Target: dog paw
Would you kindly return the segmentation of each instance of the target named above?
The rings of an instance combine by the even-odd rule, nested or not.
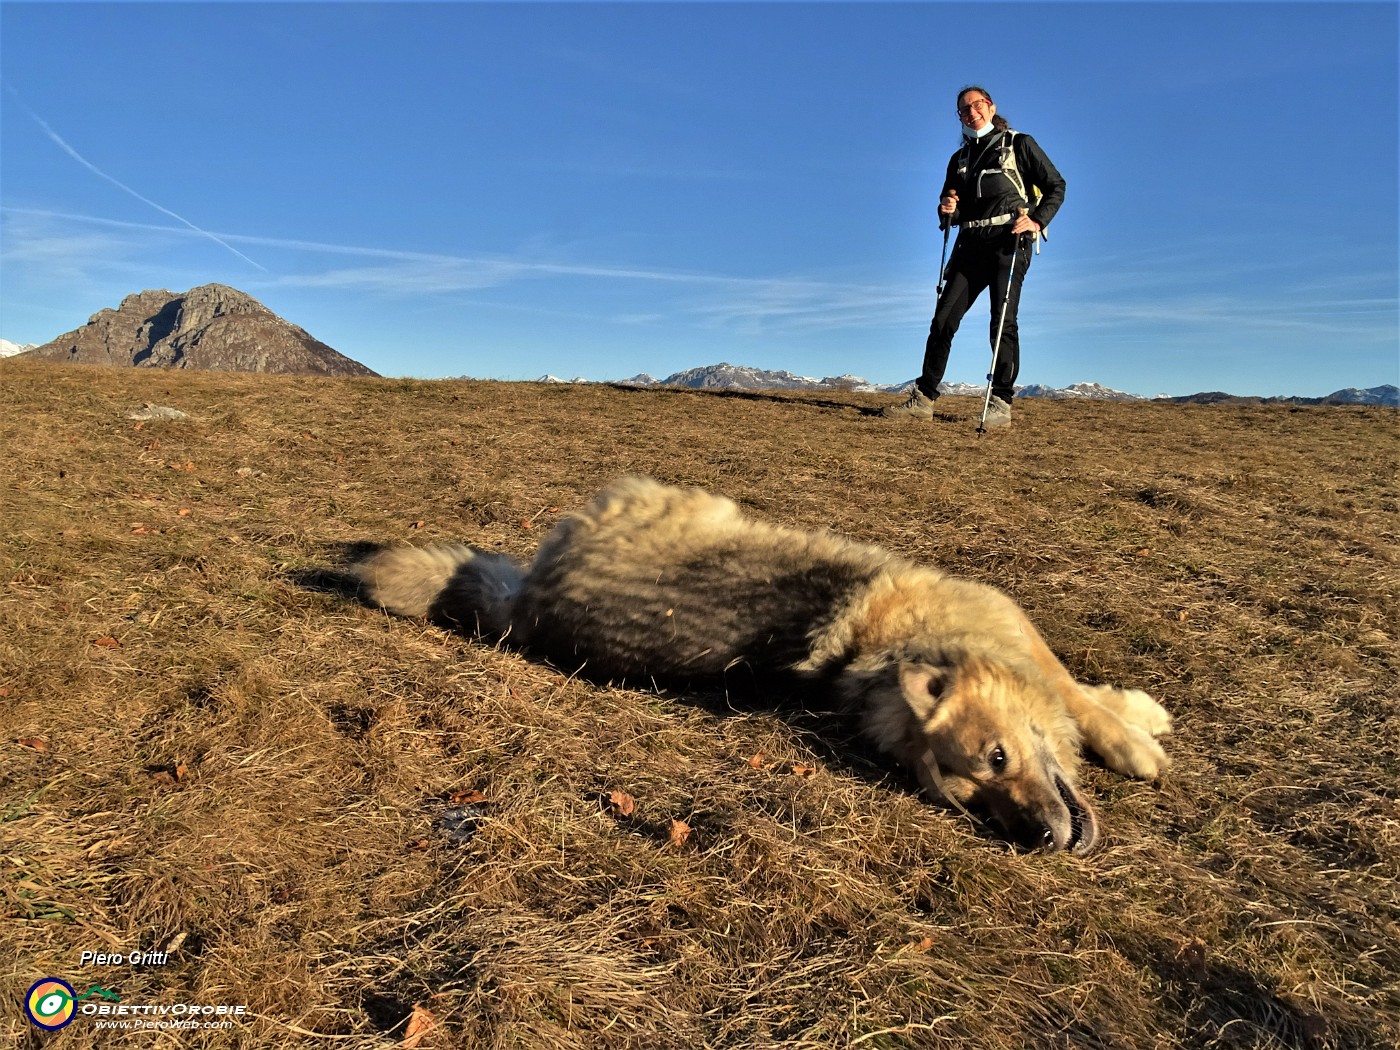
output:
[[[1091,746],[1097,751],[1111,769],[1122,774],[1145,780],[1155,780],[1170,766],[1170,759],[1157,741],[1145,731],[1134,725],[1122,722],[1122,731],[1091,742]]]
[[[1154,738],[1170,734],[1172,727],[1172,718],[1163,706],[1144,691],[1136,689],[1122,689],[1111,686],[1081,686],[1084,692],[1098,704],[1115,714],[1125,722]]]
[[[1148,780],[1156,779],[1171,763],[1156,738],[1171,732],[1171,717],[1161,705],[1141,690],[1126,690],[1108,686],[1081,686],[1084,695],[1094,703],[1078,714],[1086,744],[1098,754],[1110,768],[1122,774]]]
[[[1141,729],[1152,737],[1156,738],[1168,735],[1172,728],[1172,717],[1163,706],[1144,691],[1135,689],[1119,690],[1122,700],[1122,708],[1119,713],[1126,722]]]

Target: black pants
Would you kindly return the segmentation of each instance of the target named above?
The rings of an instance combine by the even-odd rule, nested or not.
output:
[[[1006,302],[1005,320],[992,381],[992,393],[1010,405],[1018,372],[1020,354],[1017,315],[1022,284],[1032,259],[1032,240],[1029,236],[1014,238],[1008,233],[1003,236],[987,239],[959,236],[948,263],[945,285],[930,327],[922,370],[917,386],[927,397],[936,398],[938,385],[944,377],[953,339],[965,314],[985,288],[991,290],[990,339],[995,344],[1004,298]],[[1012,277],[1013,255],[1015,271]]]

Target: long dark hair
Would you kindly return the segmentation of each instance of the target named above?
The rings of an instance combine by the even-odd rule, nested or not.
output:
[[[989,92],[979,85],[969,85],[962,88],[958,93],[955,105],[961,107],[963,96],[972,91],[977,91],[989,101],[995,104]],[[1009,121],[998,112],[992,116],[991,123],[996,130],[1003,131],[1010,127]]]

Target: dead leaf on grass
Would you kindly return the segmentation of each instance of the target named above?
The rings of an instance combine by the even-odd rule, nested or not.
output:
[[[437,1026],[438,1022],[434,1015],[424,1007],[415,1004],[406,1028],[404,1037],[400,1044],[404,1048],[412,1048],[419,1047],[432,1030]]]
[[[408,844],[405,851],[412,852],[422,852],[430,849],[430,841],[425,838]]]
[[[609,796],[609,802],[618,812],[622,817],[631,817],[635,811],[635,799],[628,793],[618,790],[613,790]]]
[[[94,640],[93,644],[98,647],[114,649],[122,648],[122,644],[119,640],[112,636],[104,636]]]
[[[455,806],[483,803],[488,800],[482,792],[472,789],[452,791],[449,795],[449,800]]]
[[[808,777],[812,775],[817,771],[816,767],[812,767],[800,765],[794,765],[791,770],[793,775],[801,777]]]
[[[683,846],[689,839],[692,829],[685,821],[674,819],[670,821],[668,837],[669,844],[675,847]]]
[[[21,746],[33,750],[41,752],[46,752],[48,748],[47,742],[41,738],[21,738],[16,741]]]
[[[172,766],[148,770],[154,782],[162,786],[176,786],[188,777],[189,769],[186,763],[182,761]]]
[[[755,769],[763,769],[765,764],[766,756],[762,753],[757,753],[748,760],[748,764]]]

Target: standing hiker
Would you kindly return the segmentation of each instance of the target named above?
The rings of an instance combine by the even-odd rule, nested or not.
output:
[[[957,98],[957,112],[962,126],[963,144],[950,160],[940,199],[940,224],[960,226],[927,340],[922,372],[908,400],[882,410],[883,418],[933,417],[938,385],[944,376],[953,339],[965,314],[982,290],[991,290],[991,332],[995,360],[985,418],[985,427],[1009,425],[1020,354],[1017,315],[1021,286],[1031,261],[1033,244],[1059,209],[1065,194],[1065,181],[1033,137],[1012,130],[984,89],[975,86],[962,89]]]

